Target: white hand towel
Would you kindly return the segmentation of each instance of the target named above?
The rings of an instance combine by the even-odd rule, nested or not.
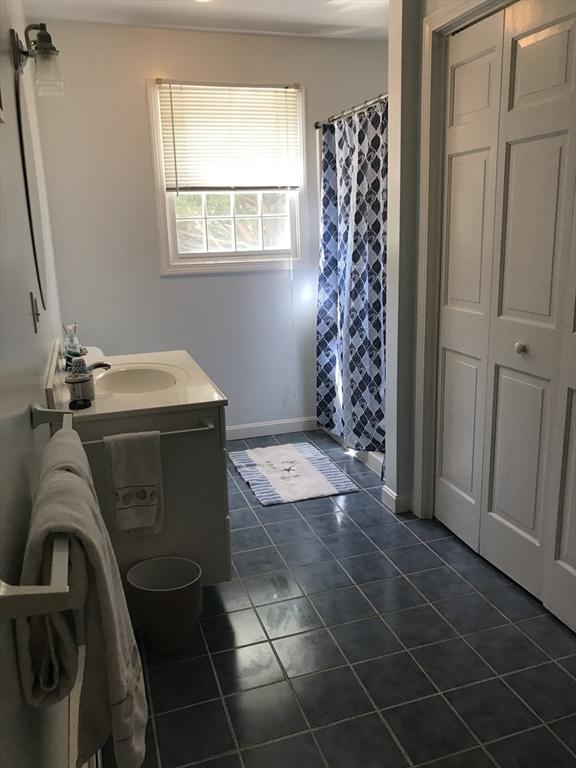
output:
[[[156,533],[161,530],[163,519],[162,470],[160,447],[160,432],[153,431],[116,435],[104,437],[104,442],[108,455],[111,470],[117,528],[121,531],[143,535]]]
[[[70,538],[69,584],[76,604],[82,603],[82,609],[17,620],[16,631],[19,671],[24,698],[32,706],[50,705],[69,695],[75,682],[78,664],[78,646],[85,642],[86,655],[80,700],[77,767],[82,766],[100,749],[112,732],[118,768],[140,768],[145,756],[145,734],[147,710],[141,662],[112,545],[98,506],[89,465],[78,435],[71,430],[60,430],[51,440],[44,454],[40,475],[41,479],[33,510],[21,577],[21,584],[43,584],[51,564],[52,535],[65,532]]]

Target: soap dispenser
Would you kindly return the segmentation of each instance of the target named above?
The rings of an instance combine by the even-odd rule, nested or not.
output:
[[[87,353],[86,348],[81,346],[76,334],[78,326],[77,321],[69,324],[64,324],[63,327],[65,334],[64,345],[65,367],[67,371],[71,370],[72,362],[75,358],[81,357]]]

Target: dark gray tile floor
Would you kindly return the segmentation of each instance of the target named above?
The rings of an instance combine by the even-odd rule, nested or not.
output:
[[[576,636],[548,614],[542,605],[451,535],[438,521],[419,521],[411,515],[394,516],[380,504],[380,478],[349,456],[322,432],[247,440],[250,446],[311,439],[363,487],[361,493],[265,508],[260,506],[231,464],[229,468],[234,581],[205,589],[204,613],[194,647],[176,657],[164,657],[143,649],[151,711],[146,768],[401,768],[408,765],[441,768],[576,768]],[[245,441],[233,441],[232,449],[247,448]]]

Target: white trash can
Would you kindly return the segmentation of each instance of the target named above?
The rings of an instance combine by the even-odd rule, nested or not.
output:
[[[182,652],[192,644],[201,610],[202,590],[201,582],[202,570],[199,564],[187,558],[174,556],[166,556],[144,560],[131,567],[126,575],[130,602],[133,608],[137,624],[142,633],[145,642],[152,650],[166,654]]]

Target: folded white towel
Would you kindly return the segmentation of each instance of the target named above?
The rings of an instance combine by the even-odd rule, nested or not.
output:
[[[104,437],[104,442],[108,455],[111,470],[117,528],[121,531],[143,535],[156,533],[161,530],[163,519],[162,470],[160,447],[160,431],[152,431],[117,435]]]
[[[15,623],[20,679],[25,700],[32,706],[50,705],[69,695],[74,685],[78,666],[78,646],[85,643],[86,653],[80,700],[77,767],[82,766],[100,749],[112,732],[118,768],[139,768],[144,760],[147,711],[142,668],[115,556],[95,495],[89,465],[78,435],[71,430],[60,430],[51,440],[45,452],[40,473],[41,479],[33,510],[21,577],[21,584],[45,584],[51,561],[52,538],[55,533],[66,533],[70,538],[69,584],[75,604],[83,604],[83,609],[21,619]]]
[[[96,496],[90,466],[84,448],[78,450],[79,438],[77,432],[72,429],[61,429],[56,434],[43,454],[39,475],[39,485],[55,470],[68,471],[86,481],[93,494]]]

